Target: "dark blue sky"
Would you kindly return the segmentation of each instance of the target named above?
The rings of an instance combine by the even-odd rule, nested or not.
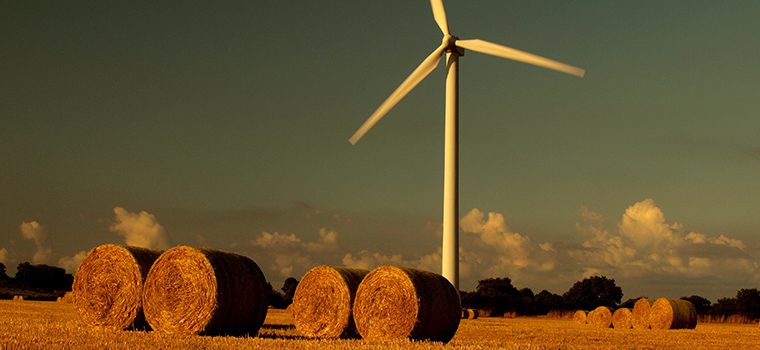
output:
[[[41,248],[36,240],[22,236],[20,224],[36,220],[45,230],[46,263],[53,263],[104,242],[121,242],[114,207],[152,214],[174,244],[206,244],[251,255],[275,282],[317,263],[354,264],[363,250],[369,265],[388,261],[424,267],[434,266],[441,212],[443,149],[443,70],[434,72],[354,147],[346,139],[419,62],[441,42],[427,1],[390,1],[255,1],[206,4],[189,3],[5,2],[0,13],[0,119],[0,249],[7,266],[28,260]],[[704,294],[711,297],[730,295],[740,287],[754,287],[760,282],[756,237],[760,228],[760,120],[757,116],[760,89],[759,2],[670,1],[666,2],[446,1],[451,32],[462,38],[482,38],[587,68],[584,80],[470,52],[460,61],[461,212],[464,217],[474,208],[504,216],[506,222],[471,226],[472,234],[463,232],[463,246],[475,272],[494,261],[504,262],[488,273],[509,276],[519,285],[561,293],[582,276],[599,272],[618,279],[627,294]],[[279,233],[295,256],[261,252],[263,233]],[[320,230],[337,233],[337,247],[315,249],[307,243],[333,244]],[[463,276],[462,288],[470,290],[485,273]],[[516,260],[515,245],[525,248],[527,266]],[[625,226],[626,209],[643,224]],[[644,242],[638,238],[655,234],[668,239]],[[635,275],[632,269],[646,269],[646,276]],[[554,250],[539,248],[549,242]]]

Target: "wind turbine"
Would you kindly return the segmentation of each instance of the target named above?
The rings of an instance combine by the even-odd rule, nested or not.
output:
[[[459,285],[458,232],[458,59],[464,55],[464,49],[470,50],[502,58],[521,62],[581,77],[585,76],[585,70],[537,55],[479,39],[462,40],[450,34],[446,15],[442,0],[431,0],[433,16],[443,35],[442,42],[391,94],[357,130],[349,139],[350,144],[355,144],[385,115],[417,85],[439,66],[441,57],[446,53],[446,79],[444,167],[443,228],[442,257],[442,275],[450,281],[458,291]]]

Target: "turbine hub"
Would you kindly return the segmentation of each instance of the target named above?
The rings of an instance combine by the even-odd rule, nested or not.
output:
[[[455,36],[448,34],[444,34],[442,41],[442,45],[445,45],[446,49],[444,50],[447,52],[455,52],[459,53],[460,57],[464,55],[464,49],[456,46],[456,41],[460,39],[459,38]]]

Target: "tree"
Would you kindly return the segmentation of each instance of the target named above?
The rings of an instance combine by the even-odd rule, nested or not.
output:
[[[593,276],[577,282],[563,295],[567,309],[575,309],[592,310],[599,306],[605,306],[615,308],[620,303],[622,296],[622,289],[615,284],[615,280],[602,276]]]
[[[6,272],[6,265],[0,262],[0,282],[4,282],[10,279]]]
[[[750,289],[740,289],[737,293],[736,297],[737,305],[737,309],[738,313],[753,320],[760,318],[760,291],[754,288]]]
[[[490,278],[479,281],[476,291],[479,300],[482,304],[477,306],[483,308],[488,308],[492,310],[492,314],[499,315],[507,311],[516,311],[519,302],[521,304],[521,293],[513,286],[510,278]]]
[[[293,277],[288,277],[284,282],[283,287],[280,289],[285,293],[283,298],[286,306],[290,305],[292,303],[295,292],[298,285],[299,281]]]
[[[43,264],[33,265],[27,262],[25,262],[18,265],[15,281],[18,285],[22,287],[52,290],[70,290],[73,282],[73,276],[65,272],[64,268],[55,267]]]
[[[543,290],[534,296],[534,309],[536,314],[546,314],[550,311],[559,310],[563,309],[563,300],[562,296],[552,293],[546,290]]]
[[[274,308],[279,309],[283,309],[287,307],[285,303],[283,294],[275,290],[271,284],[271,283],[267,282],[267,286],[269,291],[268,305]]]
[[[712,303],[707,299],[703,297],[694,295],[687,297],[681,297],[681,299],[691,302],[694,306],[698,315],[705,315],[710,313]]]
[[[719,316],[729,316],[738,313],[738,303],[736,298],[720,298],[716,303],[712,305],[711,310],[711,314]]]

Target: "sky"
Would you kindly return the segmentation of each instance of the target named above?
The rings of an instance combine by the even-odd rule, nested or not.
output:
[[[439,272],[442,210],[444,72],[440,67],[415,89],[354,147],[346,140],[405,77],[441,42],[428,1],[252,1],[212,3],[3,2],[0,18],[0,242],[0,260],[14,273],[16,264],[26,261],[62,266],[72,273],[87,251],[102,243],[133,244],[162,250],[175,245],[205,246],[244,254],[257,262],[273,285],[321,264],[370,268],[384,264],[404,265]],[[584,79],[468,51],[460,61],[460,290],[473,290],[481,278],[510,277],[516,286],[562,294],[581,278],[600,274],[615,279],[627,297],[700,295],[714,301],[760,283],[760,126],[760,48],[758,44],[760,3],[753,1],[449,1],[445,1],[451,32],[459,37],[489,40],[587,69]]]

